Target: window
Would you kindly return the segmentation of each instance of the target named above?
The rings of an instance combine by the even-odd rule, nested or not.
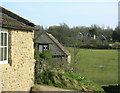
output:
[[[7,64],[8,62],[8,31],[5,30],[5,32],[2,28],[2,31],[0,28],[0,64]]]
[[[43,45],[39,44],[38,49],[39,47],[39,52],[41,52],[47,50],[48,50],[48,45]]]
[[[48,50],[48,45],[43,45],[43,51]]]
[[[39,45],[39,52],[41,53],[43,51],[42,46],[43,45]]]

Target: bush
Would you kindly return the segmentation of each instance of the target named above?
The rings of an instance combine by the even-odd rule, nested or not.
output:
[[[42,51],[41,53],[37,50],[35,50],[34,53],[34,58],[38,60],[42,58],[43,59],[48,60],[46,59],[51,59],[52,57],[49,50]]]
[[[49,85],[57,87],[66,89],[70,89],[80,91],[86,91],[82,89],[84,88],[83,87],[88,91],[103,91],[103,90],[100,86],[96,84],[92,81],[84,77],[79,73],[80,74],[76,73],[75,73],[71,71],[67,71],[67,72],[63,70],[61,71],[57,71],[48,69],[46,70],[42,73],[38,75],[40,76],[37,76],[35,80],[37,81],[34,83],[38,84]]]
[[[40,52],[37,50],[35,50],[34,53],[34,59],[40,59],[40,55],[39,57]]]
[[[42,51],[39,55],[41,59],[42,58],[46,60],[49,59],[53,58],[52,57],[49,50],[44,50],[46,51]]]
[[[39,74],[35,76],[35,83],[40,84],[45,84],[50,85],[52,83],[51,79],[53,75],[54,77],[54,73],[52,72],[48,69],[46,70],[45,70],[41,73],[39,73]]]

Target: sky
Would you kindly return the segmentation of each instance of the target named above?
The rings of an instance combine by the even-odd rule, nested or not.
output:
[[[118,26],[120,27],[120,3],[119,1],[118,10],[118,22],[119,22]]]
[[[54,0],[50,1],[46,0],[43,2],[44,1],[30,0],[25,0],[20,2],[13,0],[9,1],[5,0],[3,1],[2,1],[0,5],[9,10],[34,23],[37,25],[42,25],[47,28],[50,26],[56,25],[60,25],[62,23],[66,23],[69,27],[80,26],[91,26],[92,24],[96,24],[102,27],[108,27],[108,26],[114,29],[118,24],[118,4],[117,0],[110,0],[105,2],[105,0],[103,2],[102,0],[97,2],[93,0],[86,0],[79,2],[76,0],[72,1],[72,0],[70,2],[65,0],[66,1],[60,1],[58,0],[56,3]]]

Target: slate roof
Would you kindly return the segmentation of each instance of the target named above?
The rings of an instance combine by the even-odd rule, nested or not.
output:
[[[32,31],[34,28],[35,24],[25,19],[10,11],[0,6],[0,26],[4,28],[10,28],[14,29],[27,30]]]
[[[51,40],[55,43],[56,43],[56,44],[65,54],[69,56],[70,55],[71,55],[68,50],[67,50],[59,43],[57,39],[55,39],[55,37],[48,33],[46,33]]]

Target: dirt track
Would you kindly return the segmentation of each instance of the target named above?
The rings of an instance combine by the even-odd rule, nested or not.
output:
[[[73,90],[69,90],[58,88],[50,86],[37,85],[34,85],[34,88],[38,90],[36,91],[71,91]]]

